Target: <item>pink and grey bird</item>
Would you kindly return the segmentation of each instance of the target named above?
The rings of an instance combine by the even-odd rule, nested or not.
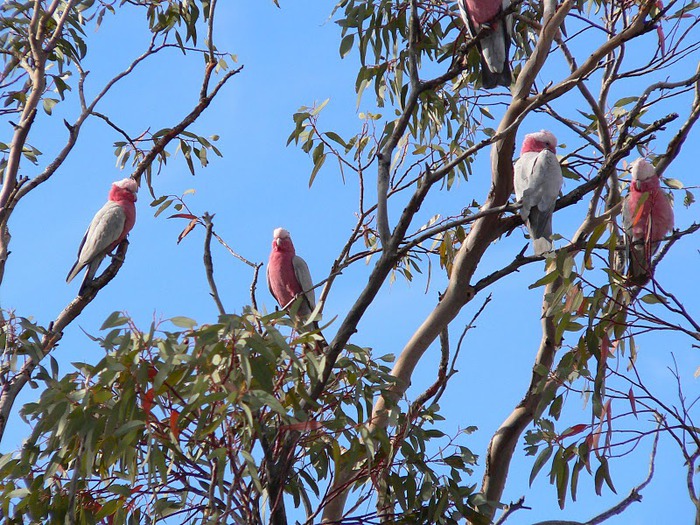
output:
[[[295,249],[289,233],[286,229],[278,228],[273,231],[272,249],[269,257],[267,271],[267,281],[270,292],[282,308],[288,307],[293,300],[299,296],[303,297],[297,311],[297,318],[303,322],[306,322],[314,309],[316,304],[312,281],[308,266],[302,258],[296,255]]]
[[[650,263],[652,255],[656,252],[662,239],[672,231],[674,224],[674,215],[672,206],[666,193],[661,189],[659,177],[653,165],[641,158],[631,163],[630,167],[632,176],[629,192],[623,204],[622,214],[624,227],[627,239],[629,262],[629,274],[634,283],[643,284],[651,277]]]
[[[521,151],[521,155],[514,165],[514,185],[516,197],[521,204],[520,215],[528,227],[535,255],[540,256],[547,252],[552,250],[552,218],[556,201],[562,186],[563,180],[561,167],[556,156],[557,139],[551,132],[543,130],[525,136]]]
[[[118,244],[122,242],[135,224],[136,214],[135,204],[137,197],[138,186],[135,180],[128,178],[113,183],[108,195],[108,201],[94,216],[79,247],[77,260],[68,274],[66,281],[70,282],[83,268],[88,267],[78,294],[83,296],[89,284],[93,279],[102,261]]]
[[[498,85],[509,87],[511,83],[511,73],[509,59],[509,52],[512,22],[510,15],[504,17],[499,15],[510,6],[511,0],[458,0],[458,5],[461,17],[471,37],[475,37],[482,29],[486,28],[488,32],[477,44],[480,56],[482,75],[482,84],[485,89],[491,89]]]

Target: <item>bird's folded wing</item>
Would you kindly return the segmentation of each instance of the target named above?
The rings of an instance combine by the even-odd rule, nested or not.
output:
[[[100,209],[94,217],[82,242],[79,254],[79,261],[86,262],[102,252],[106,251],[114,242],[118,240],[123,231],[126,220],[126,214],[119,204],[109,201]]]
[[[294,272],[303,293],[304,291],[311,310],[315,309],[315,292],[313,288],[313,284],[308,266],[304,260],[300,256],[295,256],[292,261]]]

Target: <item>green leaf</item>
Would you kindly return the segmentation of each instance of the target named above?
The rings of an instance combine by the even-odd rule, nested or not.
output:
[[[176,317],[170,318],[170,322],[176,326],[183,328],[193,329],[197,325],[196,321],[190,318],[182,316],[174,316]]]
[[[345,36],[341,41],[340,47],[339,51],[341,58],[345,58],[346,55],[351,51],[354,41],[354,34],[351,33]]]
[[[603,466],[604,464],[603,475],[606,483],[613,493],[617,493],[610,476],[609,469],[609,465],[606,458],[604,460],[601,466]]]
[[[602,464],[596,471],[594,478],[595,491],[598,496],[600,496],[602,492],[602,485],[605,477]]]
[[[695,201],[695,197],[693,193],[687,190],[685,190],[684,203],[684,207],[688,207],[694,203]]]
[[[479,105],[478,107],[481,113],[491,120],[495,119],[489,111],[487,107],[483,105]]]
[[[116,311],[111,314],[108,317],[104,322],[100,328],[100,330],[122,326],[128,322],[128,318],[121,315],[121,312]]]
[[[58,99],[46,98],[42,100],[43,104],[43,108],[45,112],[49,115],[53,114],[52,113],[53,107],[58,103]]]
[[[566,490],[568,485],[569,475],[569,469],[568,462],[562,457],[559,463],[559,467],[557,475],[557,482],[556,484],[557,488],[558,502],[561,510],[563,510],[565,506],[566,494]]]
[[[331,131],[323,133],[326,137],[342,146],[342,147],[347,149],[347,145],[345,141],[336,133]]]
[[[654,293],[650,293],[641,297],[640,300],[645,303],[650,304],[665,304],[666,300],[663,298]]]
[[[144,421],[136,420],[131,420],[119,427],[114,433],[115,437],[120,437],[125,435],[131,431],[140,428],[144,427],[145,425]]]
[[[560,416],[563,403],[563,395],[558,395],[554,400],[549,407],[549,414],[556,420],[558,420]]]
[[[680,180],[672,178],[664,178],[664,181],[668,187],[675,189],[683,189],[684,187],[683,183]]]
[[[154,207],[159,205],[167,199],[167,195],[162,195],[164,196],[158,197],[159,198],[153,200],[150,204],[151,207]],[[119,143],[115,143],[116,146]],[[120,144],[123,145],[123,143]]]
[[[537,475],[552,455],[553,449],[552,445],[548,445],[545,449],[542,450],[536,459],[534,463],[529,479],[529,485],[531,486],[533,482]]]
[[[167,200],[161,204],[157,211],[155,212],[154,217],[157,217],[171,205],[173,201],[172,199]]]
[[[559,275],[559,271],[555,269],[528,287],[529,289],[533,289],[554,282]]]
[[[95,516],[95,518],[98,522],[112,515],[116,512],[118,508],[122,507],[125,503],[120,499],[112,499],[114,500],[107,501],[99,510]]]
[[[608,226],[607,222],[603,222],[595,228],[593,232],[586,243],[585,258],[588,259],[593,249],[603,234],[606,230]]]
[[[253,377],[264,391],[269,392],[273,392],[274,386],[272,372],[267,364],[266,360],[261,357],[251,360],[251,368]]]
[[[631,103],[635,102],[640,98],[636,96],[631,96],[629,97],[624,97],[620,99],[615,103],[613,107],[622,107]]]
[[[571,474],[570,491],[572,501],[576,501],[577,490],[579,474],[585,464],[579,459],[575,464]]]
[[[309,181],[309,187],[311,187],[313,183],[318,172],[323,165],[325,161],[326,157],[326,154],[324,152],[315,162],[314,167],[311,173]]]
[[[310,113],[311,116],[317,116],[324,108],[328,103],[330,100],[330,98],[328,98],[325,100],[320,104],[314,107]]]
[[[581,330],[581,329],[585,326],[580,323],[573,321],[571,321],[567,323],[565,331],[577,332]]]

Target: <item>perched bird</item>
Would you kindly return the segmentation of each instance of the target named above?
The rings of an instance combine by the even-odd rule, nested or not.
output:
[[[556,155],[557,138],[550,132],[543,130],[535,133],[527,134],[524,139],[520,157],[514,165],[514,185],[516,197],[522,205],[520,212],[522,218],[528,227],[535,255],[540,256],[547,252],[552,250],[552,217],[556,201],[562,186],[563,180],[561,168]]]
[[[662,239],[674,228],[674,215],[672,206],[667,195],[660,187],[660,181],[655,169],[651,164],[641,157],[630,164],[632,179],[628,194],[625,199],[622,212],[624,229],[626,234],[629,262],[629,275],[632,281],[638,284],[644,284],[651,276],[650,264],[652,255],[656,252]]]
[[[71,269],[65,281],[70,282],[81,270],[87,266],[87,270],[78,294],[83,296],[105,256],[115,248],[127,235],[135,224],[136,214],[135,204],[137,197],[138,186],[135,180],[128,177],[112,184],[108,197],[108,201],[94,216],[80,245],[76,262]]]
[[[303,323],[307,321],[316,304],[312,281],[307,264],[302,258],[296,255],[294,246],[288,231],[282,228],[276,228],[273,233],[272,249],[268,260],[267,275],[268,288],[280,307],[284,308],[289,306],[294,299],[301,294],[303,298],[296,313],[298,319]]]
[[[509,51],[511,35],[512,21],[510,15],[496,19],[511,4],[511,0],[457,0],[461,17],[471,37],[475,37],[482,28],[488,28],[488,32],[477,44],[481,59],[482,81],[484,89],[491,89],[498,85],[509,87],[511,83],[511,73],[509,61]]]

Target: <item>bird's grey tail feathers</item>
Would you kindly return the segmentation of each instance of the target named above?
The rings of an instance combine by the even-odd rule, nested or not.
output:
[[[491,72],[484,61],[482,61],[482,84],[485,89],[492,89],[498,86],[510,87],[512,79],[510,69],[508,68],[499,73],[495,73]]]
[[[104,259],[104,255],[103,257],[97,257],[90,262],[87,266],[87,270],[84,277],[79,290],[78,295],[83,296],[86,292],[89,286],[92,282],[103,259]]]
[[[91,281],[93,280],[88,278],[88,273],[86,272],[80,287],[78,293],[79,296],[83,296],[85,295],[90,283],[93,282]]]
[[[66,283],[70,283],[75,277],[84,267],[84,265],[79,265],[80,261],[78,260],[77,259],[75,263],[69,272],[66,278]]]
[[[536,256],[542,256],[549,252],[553,250],[553,245],[551,241],[545,238],[535,238],[532,243],[534,252]]]
[[[551,241],[552,233],[552,212],[542,212],[536,207],[532,207],[529,214],[528,226],[535,255],[540,256],[552,250],[553,246]]]
[[[487,34],[479,44],[480,57],[482,76],[482,84],[484,89],[491,89],[499,86],[510,87],[512,80],[509,59],[510,36],[507,31],[506,26],[507,23],[500,22],[497,26],[491,33]]]

